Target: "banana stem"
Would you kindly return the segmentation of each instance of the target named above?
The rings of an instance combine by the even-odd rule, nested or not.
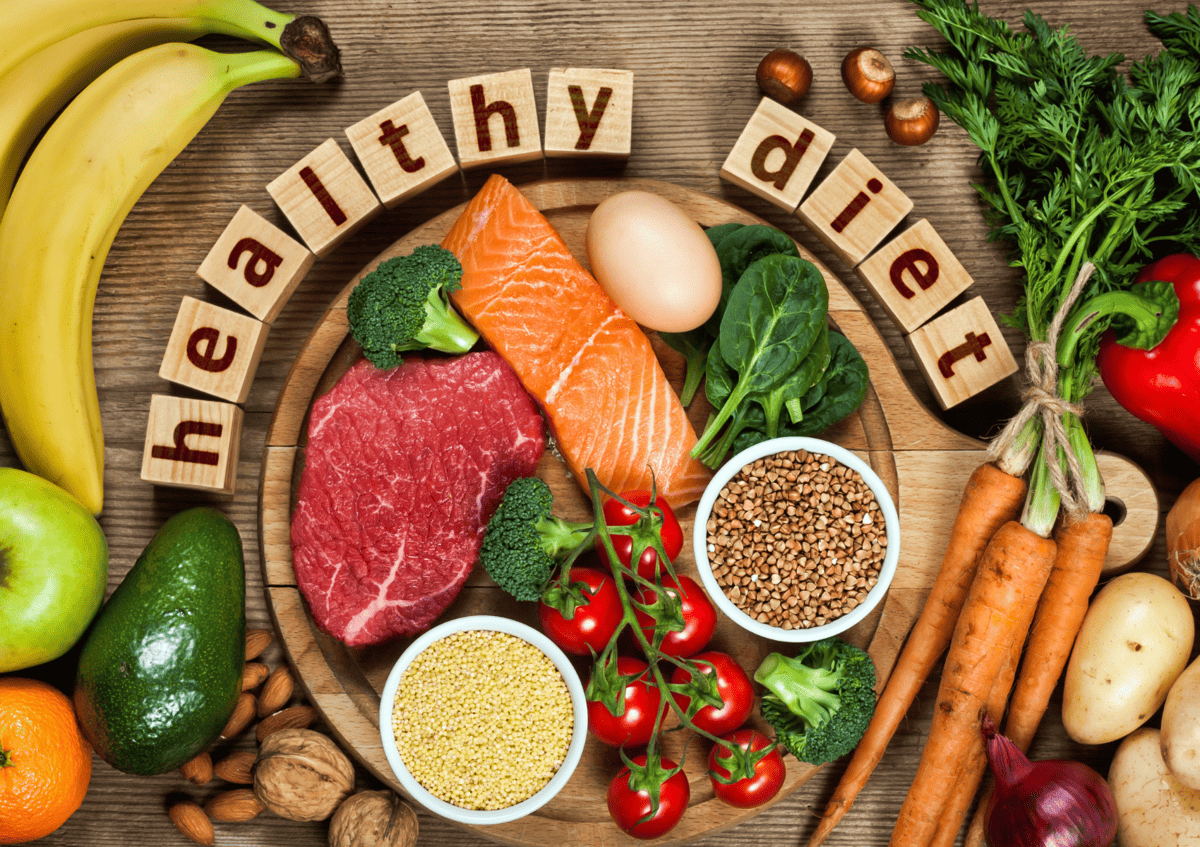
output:
[[[296,78],[302,75],[302,67],[289,57],[271,50],[260,50],[240,53],[222,54],[226,73],[223,83],[227,91],[251,83],[283,78]]]

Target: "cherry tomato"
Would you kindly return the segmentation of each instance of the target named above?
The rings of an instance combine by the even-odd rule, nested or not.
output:
[[[560,611],[539,600],[538,613],[542,628],[549,638],[566,652],[577,655],[587,655],[602,652],[623,619],[623,610],[613,575],[595,568],[571,567],[570,572],[571,583],[582,582],[586,584],[585,596],[590,595],[588,602],[575,608],[573,617],[567,620]]]
[[[617,658],[617,671],[622,675],[643,674],[625,686],[625,709],[622,715],[616,716],[600,701],[588,700],[589,730],[602,742],[613,747],[639,747],[648,743],[654,732],[654,727],[661,700],[661,694],[647,670],[647,663],[635,657],[622,656]]]
[[[745,751],[752,753],[770,749],[754,763],[754,776],[740,778],[730,783],[722,782],[720,778],[729,779],[732,774],[729,761],[722,763],[721,759],[731,756],[721,745],[714,744],[708,758],[709,777],[716,797],[727,804],[740,808],[753,808],[764,804],[774,798],[783,785],[786,769],[779,750],[767,736],[748,726],[721,737]]]
[[[713,637],[717,623],[717,614],[715,608],[699,584],[688,576],[680,575],[677,582],[669,576],[664,576],[662,582],[665,590],[680,597],[684,628],[680,631],[667,632],[662,641],[660,649],[662,653],[678,657],[689,657],[703,649]],[[638,623],[648,641],[654,640],[655,618],[639,609],[635,611]],[[657,598],[657,590],[642,586],[634,597],[638,602],[653,603]]]
[[[753,686],[748,675],[732,657],[722,652],[706,651],[690,657],[706,675],[716,673],[717,691],[724,704],[719,709],[711,705],[702,706],[691,720],[695,726],[716,736],[721,736],[742,726],[748,718],[754,703]],[[693,679],[686,667],[676,667],[671,678],[671,684],[684,684]],[[679,693],[673,695],[681,709],[687,710],[691,698]]]
[[[611,782],[607,794],[607,802],[610,814],[615,823],[626,833],[639,839],[654,839],[670,831],[678,823],[687,807],[690,797],[690,788],[687,778],[682,771],[678,771],[662,782],[659,789],[658,806],[651,817],[652,804],[649,791],[631,784],[632,773],[629,767],[624,767]],[[663,770],[670,770],[678,767],[673,761],[663,758],[660,765]],[[645,766],[647,758],[643,753],[631,759],[636,766]]]
[[[670,506],[662,498],[657,498],[653,505],[662,512],[661,526],[657,529],[665,552],[672,563],[678,556],[683,546],[683,537],[680,525]],[[653,580],[661,567],[652,539],[656,529],[648,523],[636,530],[647,544],[638,560],[636,572],[646,580]],[[643,520],[642,516],[616,499],[611,498],[604,503],[603,513],[606,524],[611,527],[635,526]],[[635,536],[612,534],[611,539],[619,561],[628,568],[633,569],[631,562]],[[621,493],[621,497],[638,507],[645,507],[651,504],[651,493],[647,490],[634,490]],[[611,568],[607,552],[601,543],[596,549],[602,561]]]

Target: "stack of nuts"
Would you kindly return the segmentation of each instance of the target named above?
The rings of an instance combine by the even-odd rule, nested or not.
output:
[[[316,711],[308,705],[290,704],[296,687],[289,668],[283,663],[272,669],[259,659],[274,638],[270,630],[252,629],[247,632],[245,668],[241,694],[220,739],[231,743],[240,738],[257,716],[257,750],[234,749],[214,760],[211,751],[203,752],[181,767],[182,776],[196,785],[205,785],[215,777],[226,783],[242,787],[224,789],[202,805],[189,799],[174,801],[167,810],[170,818],[180,832],[198,844],[213,845],[215,840],[213,821],[232,823],[252,820],[265,810],[292,821],[317,821],[332,818],[329,838],[331,847],[371,844],[380,847],[412,847],[416,842],[418,823],[412,808],[390,791],[361,791],[354,795],[355,775],[353,764],[329,737],[308,727],[316,720]]]

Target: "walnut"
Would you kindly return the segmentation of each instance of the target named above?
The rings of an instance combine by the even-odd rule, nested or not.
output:
[[[299,821],[314,821],[328,819],[341,802],[353,791],[355,775],[352,763],[330,738],[314,730],[294,728],[280,730],[267,737],[260,747],[254,770],[254,792],[262,803],[272,812],[287,819]]]
[[[413,809],[397,795],[389,791],[362,791],[350,797],[339,806],[330,823],[329,838],[329,847],[412,847],[417,843],[418,829],[418,819]]]

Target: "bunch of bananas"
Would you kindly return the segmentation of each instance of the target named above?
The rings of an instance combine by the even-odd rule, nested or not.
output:
[[[101,272],[117,230],[141,194],[207,122],[232,89],[256,81],[304,76],[320,83],[341,73],[337,50],[321,20],[275,12],[252,0],[0,0],[0,162],[0,410],[17,454],[27,469],[65,488],[97,515],[103,506],[104,443],[92,361],[92,311]],[[238,53],[215,52],[186,42],[213,32],[263,42],[271,48]]]

